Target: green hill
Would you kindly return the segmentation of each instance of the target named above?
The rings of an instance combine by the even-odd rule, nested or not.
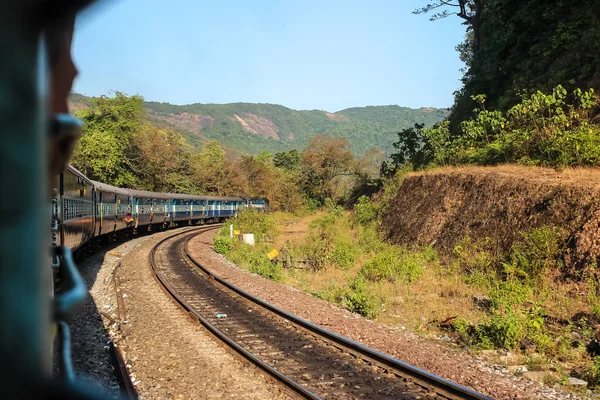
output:
[[[392,144],[397,138],[396,132],[420,122],[429,126],[444,119],[447,114],[447,110],[430,108],[413,109],[397,106],[373,106],[347,109],[333,113],[317,110],[293,110],[280,105],[247,103],[173,105],[168,103],[146,102],[145,106],[148,112],[148,118],[152,123],[177,129],[193,144],[198,146],[207,140],[217,140],[227,147],[244,153],[255,154],[265,150],[272,152],[304,148],[311,137],[321,134],[343,137],[349,140],[352,150],[359,155],[369,149],[380,148],[389,154],[393,149]],[[76,94],[70,98],[74,109],[85,107],[89,100],[86,96]]]

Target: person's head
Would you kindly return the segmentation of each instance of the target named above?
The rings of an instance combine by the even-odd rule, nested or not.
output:
[[[53,23],[44,33],[48,57],[48,109],[51,119],[49,126],[49,163],[48,167],[50,187],[51,190],[55,177],[65,168],[81,130],[81,122],[69,115],[68,100],[77,71],[72,58],[71,49],[75,16],[71,14],[62,17]]]

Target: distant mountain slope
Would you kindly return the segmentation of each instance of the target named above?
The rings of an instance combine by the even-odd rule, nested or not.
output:
[[[207,140],[218,140],[227,147],[246,153],[255,154],[265,150],[272,152],[282,151],[295,148],[300,150],[306,146],[310,138],[319,134],[326,134],[347,138],[353,151],[359,155],[369,149],[381,148],[389,154],[393,149],[392,144],[397,138],[396,132],[420,122],[429,126],[444,119],[447,114],[446,109],[425,108],[417,109],[395,106],[373,106],[348,109],[333,113],[318,110],[300,111],[290,109],[280,105],[248,103],[174,105],[168,103],[146,102],[145,106],[148,111],[148,118],[152,123],[177,128],[192,144],[200,145]],[[74,108],[84,106],[89,102],[89,98],[81,95],[72,95],[71,101]]]

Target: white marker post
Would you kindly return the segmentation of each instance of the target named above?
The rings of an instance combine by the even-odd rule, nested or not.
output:
[[[233,224],[230,224],[230,238],[233,238]]]

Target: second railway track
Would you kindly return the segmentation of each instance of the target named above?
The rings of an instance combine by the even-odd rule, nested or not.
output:
[[[155,245],[150,254],[150,261],[157,278],[174,299],[188,312],[228,346],[269,374],[301,397],[315,399],[323,398],[334,399],[488,399],[481,394],[405,363],[305,321],[251,295],[215,276],[189,255],[187,245],[190,239],[208,229],[201,228],[197,230],[183,232],[167,237]]]

